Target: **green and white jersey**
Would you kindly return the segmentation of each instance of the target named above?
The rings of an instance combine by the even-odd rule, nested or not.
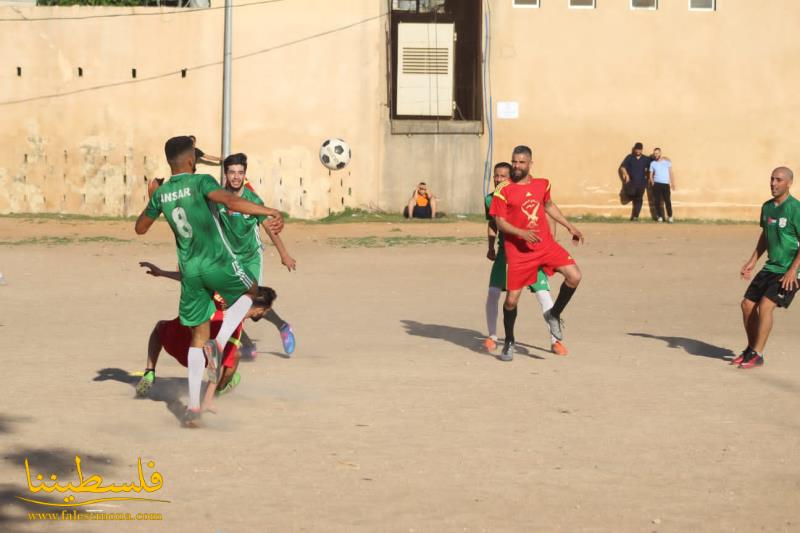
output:
[[[494,196],[494,192],[487,194],[485,200],[485,207],[486,221],[494,219],[489,213],[492,202]],[[504,234],[498,230],[497,234],[498,252],[504,254]]]
[[[763,229],[767,244],[768,259],[764,267],[765,271],[782,274],[786,272],[797,255],[800,244],[800,201],[789,195],[784,202],[777,206],[773,200],[766,201],[762,206],[760,224]]]
[[[155,191],[146,209],[146,215],[154,220],[163,212],[175,236],[180,271],[185,278],[217,270],[221,265],[228,265],[236,259],[224,238],[218,218],[215,204],[207,200],[207,194],[222,188],[212,176],[205,174],[191,174],[185,173],[173,176]]]
[[[229,210],[223,205],[219,205],[218,210],[225,235],[235,254],[245,263],[257,260],[262,250],[262,241],[260,240],[259,227],[261,223],[266,217],[249,215]],[[260,197],[246,186],[243,186],[242,198],[263,206],[264,204]]]

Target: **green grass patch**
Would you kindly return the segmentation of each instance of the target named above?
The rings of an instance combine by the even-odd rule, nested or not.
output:
[[[374,248],[397,247],[444,244],[449,245],[469,245],[485,242],[485,237],[466,237],[444,236],[430,237],[432,236],[390,236],[386,237],[370,236],[364,237],[352,237],[330,238],[326,241],[330,245],[342,248]]]
[[[120,239],[115,237],[107,236],[74,237],[56,236],[44,236],[42,237],[35,237],[11,241],[0,241],[0,246],[38,245],[53,246],[76,244],[101,243],[126,243],[132,241],[129,239]]]
[[[33,221],[38,220],[76,221],[134,221],[139,217],[135,216],[124,217],[118,216],[98,216],[75,214],[43,213],[11,213],[9,214],[0,214],[0,218],[20,219]]]

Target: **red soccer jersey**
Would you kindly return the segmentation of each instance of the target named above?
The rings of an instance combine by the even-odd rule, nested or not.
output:
[[[495,192],[490,209],[490,215],[494,217],[501,217],[515,227],[523,229],[536,229],[541,242],[535,243],[530,243],[515,235],[505,234],[505,249],[509,264],[520,258],[523,254],[537,250],[547,246],[554,241],[549,225],[544,207],[550,199],[550,182],[545,179],[532,178],[529,183],[523,184],[507,181],[499,185]]]
[[[170,321],[165,321],[160,328],[159,335],[163,348],[179,362],[185,368],[188,364],[188,353],[192,336],[191,328],[181,325],[178,317]],[[232,369],[235,365],[238,346],[242,331],[242,323],[237,328],[224,348],[222,365]],[[223,311],[217,310],[211,319],[211,339],[217,335],[221,327],[224,316]]]

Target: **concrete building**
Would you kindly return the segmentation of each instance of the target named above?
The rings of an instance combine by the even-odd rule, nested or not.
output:
[[[246,152],[250,159],[249,177],[266,201],[298,218],[318,218],[347,207],[400,211],[417,181],[428,181],[447,213],[481,212],[487,167],[509,157],[512,146],[523,143],[534,148],[534,174],[554,180],[554,199],[570,213],[624,214],[628,207],[619,205],[617,167],[634,142],[642,141],[648,150],[658,145],[673,161],[679,187],[673,198],[677,216],[752,218],[767,195],[768,172],[777,164],[799,169],[798,92],[800,42],[791,36],[800,23],[800,3],[793,0],[746,1],[742,0],[297,0],[271,3],[238,1],[234,5],[233,150]],[[218,155],[220,143],[223,12],[214,1],[209,9],[0,6],[0,212],[56,212],[114,215],[136,215],[144,204],[147,180],[169,174],[163,156],[163,140],[172,135],[193,133],[204,151]],[[329,173],[318,161],[319,144],[327,137],[341,137],[350,143],[354,157],[346,169]],[[217,167],[199,168],[218,175]]]

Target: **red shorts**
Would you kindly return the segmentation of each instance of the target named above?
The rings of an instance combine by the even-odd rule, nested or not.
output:
[[[548,276],[552,276],[557,268],[569,265],[576,264],[571,255],[561,246],[557,242],[553,241],[531,251],[521,253],[515,250],[513,254],[507,254],[507,290],[518,290],[533,284],[537,281],[538,271],[540,267]]]
[[[179,317],[169,321],[162,321],[158,333],[159,339],[165,351],[177,360],[184,367],[188,367],[188,350],[190,346],[192,335],[191,328],[180,324]],[[230,342],[224,348],[222,365],[227,368],[234,368],[237,360],[238,350],[236,346]],[[215,329],[212,321],[212,337],[217,334],[213,330],[219,331],[219,322]]]

